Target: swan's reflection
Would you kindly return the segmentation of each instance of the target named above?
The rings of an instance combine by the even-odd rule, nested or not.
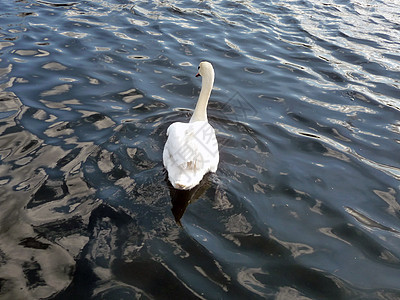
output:
[[[182,226],[180,221],[182,217],[185,212],[188,205],[198,200],[208,189],[211,185],[209,178],[209,174],[206,174],[203,178],[199,184],[190,190],[179,190],[174,188],[170,183],[168,179],[167,180],[170,193],[171,200],[172,206],[171,210],[174,216],[176,223]]]

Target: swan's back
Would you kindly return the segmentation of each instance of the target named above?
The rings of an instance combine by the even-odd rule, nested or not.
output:
[[[164,148],[163,157],[163,163],[168,172],[169,180],[174,187],[180,189],[190,189],[196,186],[207,172],[216,172],[219,160],[218,145],[213,127],[206,121],[196,121],[198,122],[184,123],[178,122],[170,125],[167,131],[168,138]]]

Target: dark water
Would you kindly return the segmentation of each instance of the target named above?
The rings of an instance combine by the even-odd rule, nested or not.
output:
[[[0,299],[135,299],[400,299],[400,15],[397,1],[374,0],[280,1],[129,1],[98,0],[73,2],[32,0],[1,1],[0,13],[0,186]],[[170,189],[162,163],[162,151],[167,127],[173,122],[189,120],[200,88],[200,80],[193,77],[202,58],[211,61],[215,67],[216,83],[209,106],[209,121],[216,128],[220,149],[220,164],[217,173],[209,176],[192,193],[180,193]]]

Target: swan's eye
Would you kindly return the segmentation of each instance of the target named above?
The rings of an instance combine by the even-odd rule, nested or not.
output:
[[[198,71],[200,68],[200,66],[198,66]]]

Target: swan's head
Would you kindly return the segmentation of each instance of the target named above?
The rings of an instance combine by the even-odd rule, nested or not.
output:
[[[196,77],[201,76],[213,75],[214,74],[214,70],[212,65],[211,63],[206,61],[203,61],[199,64],[198,69],[198,74],[197,72]]]

